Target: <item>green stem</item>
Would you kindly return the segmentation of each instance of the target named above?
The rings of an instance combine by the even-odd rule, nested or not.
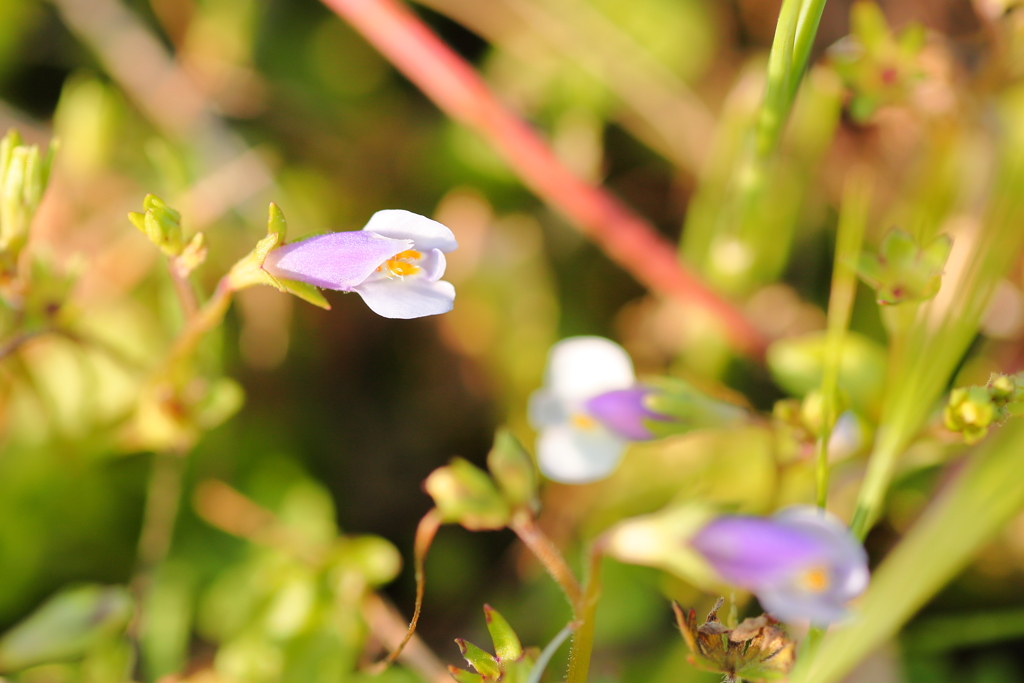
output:
[[[856,537],[863,540],[880,515],[887,490],[895,469],[897,457],[901,453],[907,442],[904,429],[898,424],[880,427],[875,448],[870,457],[867,472],[861,486],[857,506],[850,528]]]
[[[165,451],[154,454],[152,462],[136,557],[136,567],[130,586],[136,600],[135,615],[129,630],[131,636],[137,643],[145,628],[146,608],[154,574],[167,557],[171,546],[180,503],[182,484],[187,454],[179,451]]]
[[[574,638],[570,656],[566,683],[586,683],[592,651],[597,608],[601,591],[600,576],[601,563],[603,554],[601,544],[597,543],[590,550],[590,566],[584,593],[578,614],[579,625]]]
[[[580,584],[557,547],[537,526],[531,514],[527,511],[520,511],[513,516],[510,527],[520,539],[538,559],[565,594],[573,610],[574,616],[579,618],[584,597]]]
[[[821,394],[822,405],[821,426],[816,448],[817,505],[826,508],[829,480],[828,445],[838,414],[838,383],[843,343],[849,323],[856,294],[857,280],[855,264],[862,247],[870,200],[871,180],[866,169],[858,168],[847,178],[840,214],[828,311],[827,329],[823,359]]]
[[[229,276],[225,276],[220,281],[214,293],[208,301],[187,321],[186,326],[178,336],[166,360],[164,370],[172,370],[193,353],[204,335],[212,330],[221,323],[230,305],[234,289]]]

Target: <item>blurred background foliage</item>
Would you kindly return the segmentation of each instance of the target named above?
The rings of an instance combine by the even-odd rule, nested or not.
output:
[[[92,583],[47,603],[51,612],[123,629],[131,612],[118,588],[133,578],[153,455],[131,426],[145,368],[155,366],[183,319],[159,254],[124,218],[151,191],[182,212],[185,229],[206,233],[210,257],[196,274],[204,292],[262,235],[267,201],[278,202],[289,219],[290,237],[358,228],[379,208],[405,208],[450,225],[461,245],[449,258],[448,278],[459,288],[455,311],[436,318],[397,322],[376,317],[355,297],[327,292],[333,311],[318,310],[265,287],[241,291],[224,327],[202,349],[209,377],[233,377],[244,391],[245,408],[203,436],[185,460],[181,510],[167,557],[150,574],[138,679],[177,675],[239,681],[365,681],[357,666],[378,656],[359,606],[367,587],[379,587],[407,615],[412,603],[411,550],[416,523],[431,505],[419,483],[454,454],[482,464],[497,424],[507,424],[527,442],[526,397],[539,386],[549,345],[570,334],[601,334],[623,341],[642,374],[669,373],[766,412],[785,396],[801,399],[821,382],[819,332],[824,329],[837,218],[846,170],[860,163],[873,169],[877,197],[866,237],[872,250],[895,225],[923,240],[941,229],[971,239],[999,152],[993,101],[1012,101],[1024,70],[1024,15],[1008,0],[889,0],[880,4],[895,34],[869,16],[851,30],[851,2],[829,1],[811,57],[813,65],[758,192],[740,200],[745,133],[754,125],[779,4],[770,0],[425,0],[412,8],[548,138],[563,164],[620,197],[653,224],[712,285],[732,298],[773,346],[767,367],[735,355],[703,313],[651,295],[526,189],[484,139],[447,119],[351,28],[313,0],[6,0],[0,3],[0,128],[17,127],[31,144],[60,138],[60,152],[29,240],[48,288],[34,290],[36,321],[2,319],[2,329],[31,333],[0,362],[0,632],[21,624],[0,642],[0,669],[27,683],[115,680],[132,648],[101,630],[53,654],[53,627],[21,621],[62,588]],[[814,498],[806,426],[793,417],[789,431],[758,426],[637,449],[610,481],[587,487],[548,486],[542,520],[552,537],[570,549],[618,520],[693,494],[756,514]],[[903,644],[871,657],[855,680],[1011,682],[1024,678],[1024,518],[1018,517],[907,629]],[[455,635],[486,643],[480,603],[496,606],[529,644],[546,644],[570,618],[562,595],[507,531],[481,534],[445,526],[431,550],[422,636],[444,662],[456,662]],[[665,598],[710,605],[696,589],[655,571],[607,561],[593,676],[595,681],[712,681],[716,677],[689,668]],[[960,447],[932,418],[911,447],[867,548],[881,558],[920,513]],[[839,379],[860,422],[859,454],[883,410],[887,329],[869,289],[861,284]],[[999,282],[968,359],[954,349],[955,385],[984,383],[990,371],[1021,371],[1024,305],[1019,263]],[[851,458],[833,471],[833,506],[849,519],[864,458]],[[396,667],[383,681],[415,681],[417,674]],[[896,65],[878,82],[870,59]],[[868,58],[849,59],[851,31]],[[664,477],[650,478],[651,457],[664,464]]]

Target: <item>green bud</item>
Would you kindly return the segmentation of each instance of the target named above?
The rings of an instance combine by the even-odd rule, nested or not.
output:
[[[1005,375],[993,373],[990,378],[987,385],[992,400],[1000,407],[1012,400],[1015,396],[1018,390],[1016,380],[1014,376]]]
[[[20,134],[12,128],[0,141],[0,253],[3,270],[9,273],[13,272],[19,253],[27,241],[30,227],[48,183],[52,163],[57,147],[56,141],[51,142],[48,153],[43,157],[37,145],[24,145]]]
[[[520,443],[508,429],[502,428],[496,434],[493,446],[487,458],[487,464],[490,472],[510,506],[516,507],[535,503],[537,492],[537,478],[533,461]]]
[[[470,665],[486,680],[497,680],[501,678],[502,670],[497,659],[480,648],[469,642],[463,639],[455,639],[463,656]]]
[[[124,631],[132,614],[132,600],[126,587],[87,585],[60,591],[34,612],[0,638],[0,671],[7,672],[20,670],[34,665],[82,657],[94,646]]]
[[[392,543],[381,537],[370,535],[363,535],[344,539],[341,544],[339,555],[340,564],[356,569],[371,586],[379,586],[390,582],[397,576],[402,564],[401,555]]]
[[[867,284],[876,290],[876,299],[880,305],[892,305],[913,301],[921,301],[933,297],[940,289],[942,272],[952,246],[952,239],[943,233],[922,247],[910,234],[893,228],[884,238],[877,254],[862,254],[857,264],[857,272]]]
[[[883,346],[866,337],[849,331],[844,337],[841,348],[838,384],[842,392],[848,397],[851,407],[861,413],[869,415],[874,414],[880,405],[886,378],[887,353]],[[802,397],[821,386],[826,338],[824,331],[804,336],[780,340],[770,346],[767,353],[767,365],[774,381],[789,394]]]
[[[184,247],[180,213],[169,207],[160,199],[151,193],[144,198],[143,205],[144,213],[130,212],[127,217],[140,231],[168,257],[176,257],[180,255]]]
[[[945,426],[952,431],[962,433],[966,443],[972,444],[982,439],[987,434],[989,426],[998,418],[998,411],[991,398],[987,389],[983,387],[967,387],[954,389],[951,393],[944,415]]]
[[[458,523],[470,530],[491,530],[504,528],[510,519],[511,509],[488,475],[464,459],[454,458],[449,465],[434,470],[424,482],[424,487],[434,501],[445,523]]]
[[[514,661],[520,659],[524,653],[520,640],[515,632],[503,616],[485,603],[484,608],[485,617],[495,650],[495,654],[499,662]]]

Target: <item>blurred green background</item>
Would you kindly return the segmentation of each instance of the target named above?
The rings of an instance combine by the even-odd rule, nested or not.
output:
[[[181,320],[160,255],[124,218],[151,191],[183,212],[185,229],[205,231],[211,255],[197,275],[205,291],[263,234],[267,203],[274,200],[288,217],[289,237],[360,228],[375,210],[398,207],[434,217],[451,227],[460,241],[446,276],[459,288],[456,309],[443,317],[406,321],[377,318],[357,297],[327,292],[333,311],[322,311],[265,287],[241,292],[221,334],[204,349],[204,364],[242,384],[246,403],[239,413],[204,436],[186,460],[183,504],[161,583],[169,621],[155,638],[143,678],[208,669],[227,627],[216,623],[217,587],[254,560],[252,545],[208,525],[191,504],[198,482],[219,478],[303,528],[336,523],[343,532],[383,536],[401,552],[405,567],[385,592],[406,615],[412,607],[411,548],[417,521],[432,506],[419,483],[454,454],[482,464],[497,426],[507,423],[529,444],[525,401],[541,382],[547,348],[565,335],[598,334],[618,339],[631,351],[640,373],[675,373],[766,410],[793,388],[774,384],[765,368],[732,355],[717,332],[645,290],[524,187],[486,141],[451,121],[326,7],[310,0],[3,0],[0,4],[0,129],[17,126],[29,142],[62,141],[50,188],[33,228],[32,246],[78,278],[61,311],[71,327],[96,342],[84,348],[60,337],[29,344],[0,364],[0,632],[18,622],[56,590],[76,581],[126,585],[133,574],[152,454],[125,437],[123,428],[138,390],[137,368],[156,360]],[[727,267],[730,243],[712,238],[716,201],[725,194],[738,131],[752,119],[780,2],[696,0],[428,0],[410,7],[547,137],[561,160],[580,175],[604,186],[649,220],[772,339],[823,329],[842,170],[857,160],[878,164],[894,195],[957,187],[971,175],[972,128],[958,118],[947,125],[893,108],[872,122],[855,121],[835,73],[816,70],[798,100],[758,239],[754,271],[738,275]],[[1024,526],[1019,517],[973,566],[926,609],[917,632],[911,624],[902,663],[893,648],[872,659],[856,680],[1011,682],[1024,677]],[[481,603],[495,605],[530,644],[546,644],[570,617],[566,602],[508,532],[474,533],[446,526],[431,551],[421,635],[444,662],[457,662],[456,635],[485,644]],[[665,594],[704,605],[710,599],[655,572],[607,561],[594,681],[715,681],[687,667]],[[996,0],[892,0],[880,4],[895,30],[917,21],[942,40],[951,75],[939,95],[985,109],[985,58],[996,42],[982,16]],[[900,481],[883,522],[868,539],[872,557],[881,557],[918,513],[943,473],[925,445],[922,467]],[[553,486],[544,500],[552,536],[578,553],[579,528],[600,527],[623,512],[599,509],[597,491]],[[1020,320],[979,337],[964,381],[1022,369]],[[1005,634],[978,644],[946,636],[963,628],[941,619],[1004,609],[977,628],[1006,623]],[[849,32],[850,2],[828,2],[811,61]],[[878,343],[887,338],[869,291],[862,286],[852,328]],[[724,469],[722,485],[767,492],[746,464]],[[950,178],[915,183],[937,158],[952,167]],[[1014,269],[1004,296],[1020,318],[1021,277]],[[67,672],[41,670],[23,680],[62,681]],[[628,49],[625,57],[601,41],[608,31]],[[359,680],[324,671],[297,679]],[[971,205],[969,189],[947,204]],[[890,225],[868,230],[873,243]],[[676,109],[665,117],[662,96]]]

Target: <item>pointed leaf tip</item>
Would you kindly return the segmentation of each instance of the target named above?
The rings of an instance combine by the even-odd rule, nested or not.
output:
[[[276,203],[270,202],[268,212],[268,234],[277,234],[282,240],[285,238],[287,229],[286,220],[282,211]]]
[[[514,661],[520,659],[523,655],[523,649],[518,636],[501,614],[488,605],[484,605],[484,609],[487,626],[494,645],[496,657],[502,661]]]
[[[462,654],[466,660],[474,669],[485,677],[497,679],[501,676],[502,671],[497,660],[491,655],[477,646],[461,638],[456,640]]]

